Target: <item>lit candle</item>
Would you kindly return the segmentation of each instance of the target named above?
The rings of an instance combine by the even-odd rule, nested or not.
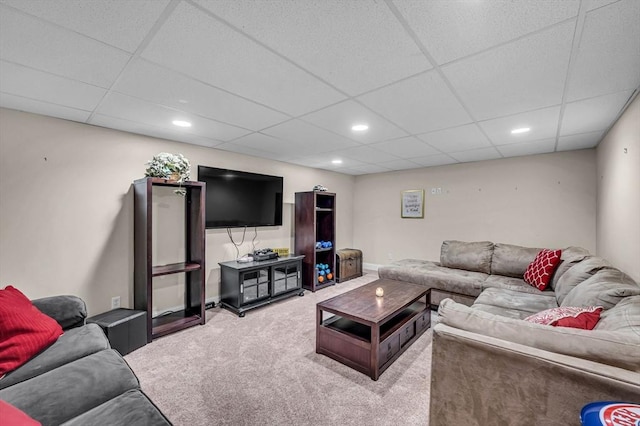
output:
[[[381,297],[383,297],[384,293],[384,291],[382,287],[378,287],[376,290],[376,296]]]

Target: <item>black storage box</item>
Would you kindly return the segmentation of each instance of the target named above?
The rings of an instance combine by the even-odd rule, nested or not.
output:
[[[96,323],[103,329],[109,341],[112,348],[117,350],[121,355],[125,355],[143,346],[147,343],[146,329],[147,313],[141,310],[136,310],[119,308],[88,318],[86,323]]]
[[[336,280],[338,283],[362,276],[363,275],[362,268],[362,251],[357,249],[352,249],[341,249],[336,251]]]

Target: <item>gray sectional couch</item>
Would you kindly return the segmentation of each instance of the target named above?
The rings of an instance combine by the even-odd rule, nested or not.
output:
[[[561,260],[546,290],[540,291],[523,281],[524,270],[541,249],[487,242],[444,241],[439,262],[406,259],[379,269],[380,277],[420,283],[432,289],[432,303],[438,304],[439,323],[434,327],[430,403],[430,422],[432,426],[456,424],[475,425],[579,425],[580,409],[589,402],[606,400],[640,402],[640,285],[604,259],[591,255],[583,249],[572,246],[563,250]],[[535,324],[524,320],[528,315],[559,306],[603,306],[601,318],[593,330],[586,330]]]
[[[57,321],[65,333],[53,344],[21,366],[0,379],[0,398],[22,411],[43,425],[89,426],[94,425],[150,426],[171,425],[168,420],[140,389],[139,381],[119,353],[111,348],[103,330],[97,324],[85,324],[86,306],[81,299],[71,296],[56,296],[32,301],[37,308]]]

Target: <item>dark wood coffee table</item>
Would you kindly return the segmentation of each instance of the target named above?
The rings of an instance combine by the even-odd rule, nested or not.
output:
[[[417,284],[381,279],[321,302],[317,304],[316,337],[316,353],[323,354],[369,376],[375,380],[421,335],[430,327],[430,289]],[[384,297],[376,297],[376,290],[379,286],[384,289]],[[330,317],[324,313],[335,314]]]

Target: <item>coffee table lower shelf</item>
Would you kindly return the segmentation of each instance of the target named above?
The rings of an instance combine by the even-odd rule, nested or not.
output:
[[[373,326],[360,321],[335,315],[325,320],[322,319],[322,308],[318,306],[316,352],[327,356],[369,376],[374,380],[378,380],[379,376],[409,347],[430,327],[430,308],[428,302],[417,301],[395,315],[379,327],[379,337],[374,336]]]

